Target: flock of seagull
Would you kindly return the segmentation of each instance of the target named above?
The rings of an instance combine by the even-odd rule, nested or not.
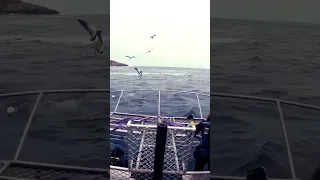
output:
[[[90,37],[90,46],[92,46],[98,53],[103,54],[104,42],[101,35],[102,31],[103,30],[98,29],[91,24],[81,19],[77,19],[77,20],[83,27],[86,30]],[[134,68],[137,72],[140,78],[142,78],[142,71],[135,67]],[[125,57],[130,59],[136,58],[135,56],[125,56]],[[146,53],[150,53],[155,49],[153,48],[150,50],[146,51]],[[149,37],[152,39],[154,39],[156,35],[153,35]],[[108,48],[110,48],[109,45]]]

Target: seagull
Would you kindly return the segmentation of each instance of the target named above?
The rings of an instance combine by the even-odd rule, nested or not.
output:
[[[153,39],[156,35],[153,35],[149,38]]]
[[[146,52],[146,53],[150,53],[154,48],[152,48],[152,49]]]
[[[141,71],[135,67],[134,68],[138,73],[139,77],[142,78],[142,71]]]
[[[137,57],[134,56],[124,56],[130,59],[135,58]]]
[[[88,23],[83,20],[79,19],[76,20],[84,27],[84,28],[87,32],[91,38],[90,37],[91,44],[90,44],[98,53],[102,54],[103,52],[103,45],[104,45],[103,41],[101,37],[102,30],[100,30],[95,27],[91,24]]]

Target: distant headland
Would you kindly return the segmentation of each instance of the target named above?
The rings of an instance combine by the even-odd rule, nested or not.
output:
[[[110,66],[129,66],[126,64],[121,63],[111,60],[110,60]]]
[[[54,10],[41,6],[19,0],[1,0],[0,3],[0,15],[14,14],[29,15],[55,15],[59,14],[59,12],[55,10]]]

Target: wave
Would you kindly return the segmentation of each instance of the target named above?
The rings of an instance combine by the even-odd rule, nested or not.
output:
[[[278,95],[279,96],[288,96],[289,94],[288,92],[283,90],[277,89],[262,89],[264,90],[260,90],[252,93],[252,95],[257,96],[264,96],[272,94],[274,96]]]
[[[265,44],[260,42],[253,39],[244,39],[240,38],[226,37],[211,37],[210,42],[210,43],[214,45],[225,44],[234,44],[238,43],[240,44],[250,46],[247,48],[256,49],[259,47],[263,47],[267,46]]]
[[[236,38],[220,37],[211,37],[210,42],[212,44],[227,44],[236,43],[244,40],[240,38]]]
[[[70,36],[50,37],[37,37],[19,36],[0,36],[0,43],[18,43],[31,42],[49,44],[62,44],[81,45],[85,45],[89,43],[89,39],[88,36]],[[101,38],[103,38],[105,42],[110,40],[110,37],[108,36],[104,36]]]

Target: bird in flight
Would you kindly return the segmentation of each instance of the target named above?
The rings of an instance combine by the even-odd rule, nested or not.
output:
[[[124,56],[130,59],[135,58],[137,57],[134,56]]]
[[[153,35],[149,38],[153,39],[156,35]]]
[[[83,27],[87,32],[89,34],[91,43],[90,44],[97,52],[101,54],[103,53],[103,49],[104,43],[101,36],[102,30],[100,30],[95,27],[91,24],[90,24],[83,20],[79,19],[76,20],[83,26]]]
[[[142,71],[135,67],[134,68],[137,72],[140,78],[142,78]]]
[[[146,53],[150,53],[154,48],[152,48],[152,49],[146,52]]]

